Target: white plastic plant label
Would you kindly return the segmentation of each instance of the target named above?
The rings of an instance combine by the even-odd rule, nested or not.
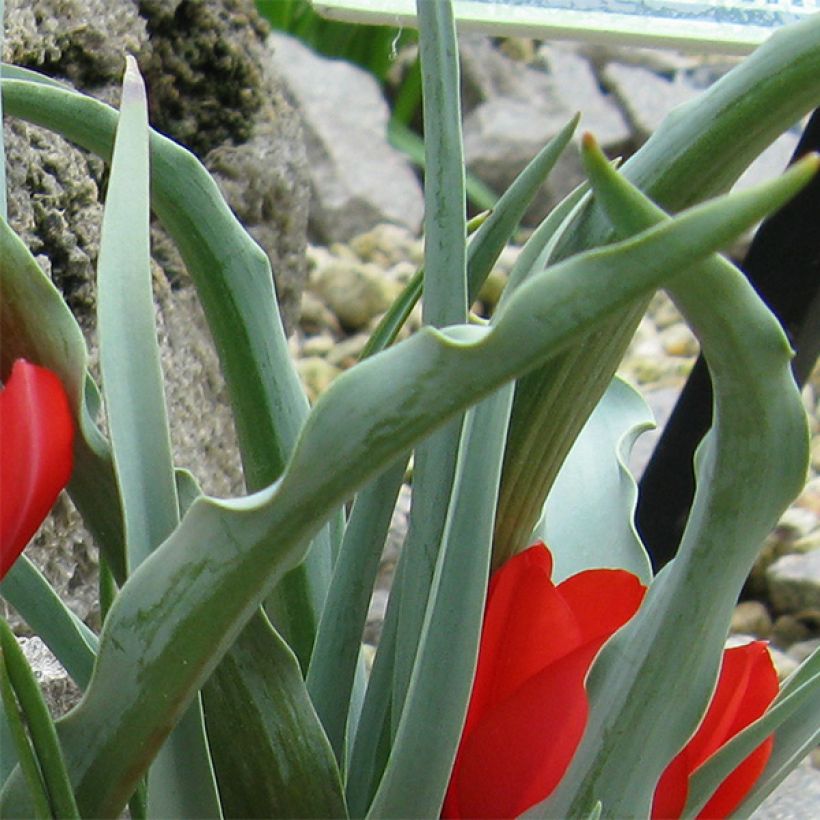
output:
[[[593,42],[668,47],[690,50],[740,54],[749,52],[779,27],[820,12],[820,0],[453,0],[454,12],[460,27],[482,30],[492,34],[530,36],[545,39],[567,39]],[[315,10],[326,17],[357,22],[398,26],[414,26],[416,0],[312,0]]]

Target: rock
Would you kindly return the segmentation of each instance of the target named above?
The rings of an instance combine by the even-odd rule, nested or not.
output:
[[[797,663],[801,663],[805,660],[820,648],[820,638],[814,638],[794,644],[790,647],[788,653]]]
[[[299,325],[306,333],[320,333],[326,330],[336,333],[341,333],[341,327],[335,314],[323,303],[321,299],[309,290],[305,290],[302,295],[301,302],[301,311]]]
[[[69,81],[78,88],[113,105],[118,101],[125,51],[136,55],[148,86],[151,121],[155,127],[194,150],[215,175],[231,205],[271,258],[286,327],[294,323],[306,274],[304,261],[309,193],[299,121],[281,93],[279,83],[265,56],[263,37],[266,29],[251,0],[215,0],[205,3],[188,0],[146,0],[137,5],[129,0],[8,0],[4,59]],[[10,166],[27,180],[22,189],[12,181],[9,206],[13,225],[36,254],[48,255],[54,281],[69,298],[93,305],[93,268],[95,263],[99,197],[93,188],[102,177],[103,163],[74,150],[53,134],[16,123],[7,139]],[[157,256],[170,280],[176,284],[183,266],[168,245]],[[14,154],[18,142],[27,156],[22,163]],[[156,246],[164,243],[155,235]]]
[[[645,139],[654,132],[665,118],[673,109],[697,96],[699,92],[682,73],[676,72],[671,79],[660,75],[648,68],[614,62],[607,65],[603,70],[602,79],[619,102],[632,128],[641,140]]]
[[[465,85],[464,151],[467,168],[500,195],[535,155],[571,118],[580,107],[582,115],[582,129],[593,131],[605,151],[619,153],[626,147],[631,135],[618,110],[610,98],[600,90],[591,66],[584,58],[561,46],[541,48],[534,64],[526,65],[511,59],[495,49],[490,41],[471,38],[463,41],[462,64],[466,76]],[[524,220],[527,225],[537,224],[557,201],[585,178],[577,148],[568,148],[552,172]]]
[[[39,637],[26,638],[21,637],[17,639],[40,687],[52,718],[56,720],[65,714],[78,703],[81,697],[80,690],[57,659]]]
[[[362,261],[370,262],[386,269],[401,264],[411,263],[414,269],[423,263],[422,245],[416,234],[401,226],[388,223],[383,223],[351,239],[349,246]]]
[[[310,285],[311,289],[332,311],[344,327],[354,331],[366,327],[372,319],[387,309],[399,291],[398,285],[385,279],[379,267],[366,263],[351,263],[338,259],[312,274]]]
[[[777,675],[778,681],[782,682],[790,676],[799,667],[799,661],[795,660],[791,653],[782,651],[774,646],[769,646],[769,650]]]
[[[799,132],[787,131],[778,138],[752,162],[736,183],[733,190],[742,190],[772,179],[779,177],[787,166],[799,141]]]
[[[317,335],[306,338],[301,346],[301,356],[307,357],[314,356],[327,357],[334,347],[336,343],[332,335],[326,332],[322,332]]]
[[[820,804],[820,772],[805,763],[794,769],[751,816],[752,820],[814,820],[817,816],[817,809]]]
[[[793,612],[810,609],[820,609],[820,549],[803,554],[786,555],[780,558],[767,569],[766,576],[770,601],[777,612]]]
[[[306,138],[312,194],[310,221],[312,235],[323,242],[346,240],[383,222],[393,222],[416,232],[420,226],[424,209],[422,191],[415,174],[405,157],[389,145],[386,138],[389,111],[376,80],[364,70],[345,62],[319,57],[293,37],[275,32],[268,41],[272,63],[283,78],[290,96],[301,115]]]
[[[327,360],[332,364],[340,369],[345,370],[356,364],[359,360],[369,337],[369,333],[356,333],[335,344],[333,348],[327,353]]]
[[[623,148],[632,147],[632,133],[614,97],[602,90],[593,66],[588,59],[581,55],[575,46],[557,43],[541,46],[538,53],[538,61],[546,67],[559,95],[570,110],[579,110],[581,114],[580,130],[590,131],[607,151],[619,154]]]
[[[376,588],[373,593],[369,607],[366,624],[363,637],[366,644],[377,645],[379,641],[386,612],[389,595],[389,590],[382,588]]]
[[[772,627],[771,640],[776,647],[783,649],[787,649],[793,645],[811,639],[812,637],[811,630],[797,618],[790,614],[784,614],[777,618]]]
[[[327,359],[317,356],[307,356],[297,361],[297,370],[310,400],[312,404],[339,374],[340,370],[327,361]]]
[[[743,601],[736,606],[732,616],[730,632],[752,635],[758,638],[767,638],[772,628],[772,620],[764,604],[758,601]]]
[[[699,351],[699,345],[693,333],[686,324],[680,323],[664,328],[660,333],[660,340],[667,355],[678,357],[693,357],[698,355]]]

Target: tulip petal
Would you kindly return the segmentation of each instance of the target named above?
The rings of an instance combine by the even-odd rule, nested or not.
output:
[[[558,585],[557,590],[573,613],[582,642],[606,640],[635,614],[647,590],[635,575],[620,569],[596,569],[583,571],[566,579]]]
[[[724,654],[716,688],[700,726],[682,751],[674,758],[661,777],[654,795],[652,818],[678,817],[685,805],[689,778],[695,770],[734,736],[764,713],[778,693],[777,674],[764,642],[753,642],[746,645],[727,649]],[[772,750],[773,739],[769,738],[750,754],[721,784],[698,816],[704,818],[719,818],[728,816],[742,801],[764,769]]]
[[[719,679],[708,709],[696,733],[687,745],[691,769],[696,768],[747,725],[761,716],[778,692],[777,676],[765,643],[759,641],[728,649],[724,652]]]
[[[491,578],[474,687],[462,738],[442,812],[443,817],[514,817],[551,794],[571,762],[587,722],[588,700],[583,683],[591,664],[604,642],[636,612],[646,591],[637,578],[621,570],[587,570],[555,587],[551,579],[552,556],[541,542],[508,560]]]
[[[72,448],[74,427],[67,396],[57,376],[45,368],[18,359],[13,365],[10,377],[0,393],[0,580],[6,574],[37,530],[70,478],[73,461]]]
[[[587,721],[588,705],[583,683],[589,664],[585,652],[578,652],[568,656],[559,663],[550,665],[532,678],[510,697],[487,713],[464,740],[453,775],[443,816],[471,818],[513,818],[549,795],[565,772],[579,743]]]
[[[533,675],[556,659],[575,649],[580,639],[572,611],[568,608],[551,581],[552,557],[543,544],[536,544],[508,560],[492,577],[489,589],[474,688],[467,720],[468,728],[475,713],[481,713],[507,697]]]

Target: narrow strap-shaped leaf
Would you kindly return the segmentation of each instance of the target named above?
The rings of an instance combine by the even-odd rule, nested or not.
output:
[[[45,783],[34,755],[8,674],[4,650],[0,649],[0,716],[2,723],[0,727],[0,737],[3,741],[0,751],[0,771],[4,776],[12,771],[18,762],[30,795],[33,816],[37,818],[50,818],[52,815]]]
[[[15,710],[8,698],[6,683],[10,686],[16,696],[22,718],[27,726],[35,759],[48,799],[51,814],[63,818],[80,818],[60,745],[54,725],[33,673],[11,630],[4,620],[0,618],[0,645],[3,669],[0,673],[4,690],[4,702],[7,717],[12,716],[12,728],[17,724],[14,718]],[[27,744],[17,742],[18,756],[24,766],[28,767],[24,748]],[[36,781],[32,774],[29,782]],[[18,725],[14,735],[20,733]]]
[[[410,681],[405,705],[385,771],[367,817],[439,816],[461,733],[473,680],[489,573],[493,526],[504,445],[504,436],[514,389],[509,384],[468,413],[450,510],[423,626],[417,658]]]
[[[121,105],[102,226],[98,266],[97,315],[103,388],[117,479],[123,500],[128,561],[133,571],[178,524],[178,505],[152,294],[149,239],[149,166],[147,105],[144,86],[134,58],[128,56],[123,85]]]
[[[405,455],[388,469],[373,486],[373,493],[367,488],[358,495],[350,515],[320,624],[313,656],[307,678],[308,690],[340,765],[344,758],[347,720],[356,667],[369,604],[388,528],[405,472],[407,460]]]
[[[149,134],[145,89],[134,57],[127,57],[121,104],[103,221],[98,266],[98,325],[101,368],[116,476],[123,504],[128,565],[132,572],[178,525],[178,501],[154,314],[149,241]],[[149,811],[159,816],[196,817],[221,817],[221,812],[213,778],[200,704],[196,698],[167,740],[149,774]]]
[[[426,172],[425,189],[425,261],[423,319],[428,324],[439,327],[465,321],[467,310],[466,253],[466,211],[464,195],[464,166],[461,128],[459,68],[454,18],[449,0],[434,3],[418,2],[419,41],[425,127]]]
[[[588,183],[584,182],[571,192],[558,204],[533,232],[524,245],[510,272],[507,284],[501,298],[501,303],[511,295],[514,290],[534,272],[543,270],[547,265],[554,242],[559,238],[562,225],[569,222],[587,194],[589,189]]]
[[[771,793],[787,774],[817,743],[820,733],[820,648],[801,665],[798,673],[793,676],[764,715],[737,734],[694,772],[689,782],[689,791],[683,816],[688,818],[697,816],[716,789],[742,761],[769,736],[774,734],[775,742],[772,755],[753,788],[735,812],[740,816],[748,815]]]
[[[90,681],[98,643],[97,636],[64,604],[48,581],[26,556],[22,554],[0,585],[0,594],[14,608],[57,658],[77,685],[84,690]]]
[[[58,724],[81,811],[92,816],[119,811],[134,789],[151,756],[280,576],[303,558],[311,538],[342,502],[431,431],[586,334],[591,326],[721,246],[793,194],[813,172],[816,164],[811,158],[768,185],[706,203],[623,243],[583,254],[531,278],[510,300],[491,329],[462,326],[442,331],[425,328],[407,340],[343,373],[316,403],[282,481],[247,498],[233,500],[197,499],[176,531],[139,567],[119,593],[103,629],[94,678],[81,704]],[[3,793],[2,809],[25,812],[25,800],[10,783]],[[385,377],[398,371],[405,375],[401,382]],[[344,420],[345,436],[338,436],[340,420]],[[159,624],[175,624],[175,629],[155,628]]]
[[[423,139],[407,126],[392,118],[388,124],[387,134],[391,145],[406,154],[410,161],[424,169],[425,161],[425,147]],[[468,198],[477,209],[488,211],[494,208],[498,200],[498,195],[476,176],[468,172],[465,178],[465,192]]]
[[[467,314],[466,217],[458,55],[454,18],[450,1],[430,3],[419,0],[417,4],[425,129],[425,237],[422,317],[425,324],[437,327],[466,322]],[[400,559],[408,565],[402,576],[404,585],[399,616],[394,676],[392,714],[396,721],[400,716],[414,661],[437,554],[441,541],[456,464],[463,420],[457,417],[419,446],[414,455],[413,497],[408,532]]]
[[[258,613],[251,620],[203,690],[207,714],[212,714],[218,705],[231,713],[233,720],[208,725],[225,813],[229,817],[346,817],[339,772],[332,751],[308,696],[295,656],[262,614]]]
[[[698,489],[678,557],[657,577],[636,617],[603,648],[589,675],[590,714],[586,732],[570,768],[555,793],[533,813],[568,814],[584,811],[596,800],[602,800],[607,816],[649,812],[655,785],[667,763],[681,749],[704,713],[715,681],[732,608],[765,536],[803,484],[808,455],[805,413],[789,368],[790,348],[777,321],[765,307],[743,275],[721,257],[713,256],[686,274],[670,280],[666,287],[700,340],[715,384],[715,422],[696,459]],[[590,136],[585,138],[587,167],[598,201],[624,233],[666,219],[661,211],[610,167]],[[818,157],[805,159],[799,172],[816,173]],[[685,672],[668,658],[679,657],[681,646],[687,646]]]
[[[363,817],[371,803],[388,758],[392,740],[390,711],[391,707],[391,688],[395,658],[396,636],[401,590],[400,576],[403,568],[400,562],[395,572],[375,659],[373,663],[355,736],[350,739],[351,751],[346,782],[346,797],[351,817]]]

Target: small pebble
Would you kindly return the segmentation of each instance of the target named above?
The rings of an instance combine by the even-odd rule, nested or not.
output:
[[[772,628],[772,621],[766,606],[759,601],[750,600],[739,603],[734,609],[730,627],[731,633],[741,633],[755,636],[762,639],[770,635]]]

